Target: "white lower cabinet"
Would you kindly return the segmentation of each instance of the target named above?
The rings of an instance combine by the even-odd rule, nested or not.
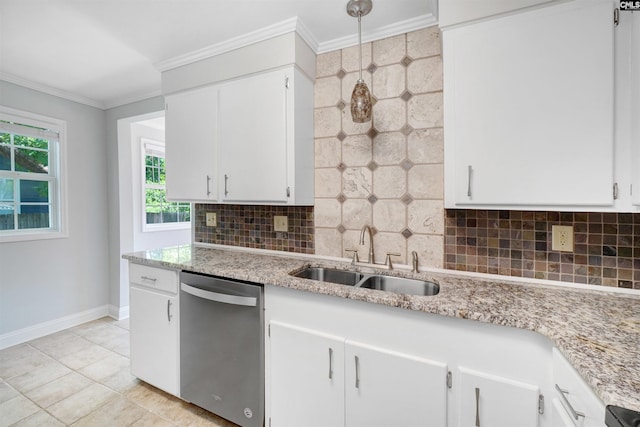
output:
[[[559,414],[563,414],[557,419],[568,420],[571,424],[564,423],[559,423],[558,426],[585,427],[604,427],[605,409],[604,405],[560,352],[554,347],[552,356],[553,362],[554,399],[558,401],[557,410]],[[556,427],[555,418],[553,427]]]
[[[490,427],[534,427],[538,426],[538,418],[540,390],[538,386],[491,374],[461,367],[458,369],[459,375],[459,386],[457,390],[459,398],[459,423],[460,427],[472,426],[477,427],[485,426]]]
[[[411,355],[373,346],[317,331],[273,321],[270,325],[271,369],[271,427],[279,427],[374,426],[446,426],[447,411],[446,365]]]
[[[271,426],[310,427],[323,427],[332,426],[339,427],[344,425],[344,338],[276,322],[270,322],[271,360]]]
[[[173,395],[179,395],[179,335],[178,272],[134,264],[130,265],[130,355],[131,373],[142,380]]]
[[[447,389],[446,384],[447,366],[443,363],[436,362],[415,356],[347,340],[345,348],[345,368],[346,426],[378,427],[399,426],[445,426],[447,422]]]

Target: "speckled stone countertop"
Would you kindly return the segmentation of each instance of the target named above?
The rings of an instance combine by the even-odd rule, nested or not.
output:
[[[508,279],[497,281],[462,275],[453,271],[449,274],[428,272],[412,273],[395,269],[392,275],[426,279],[440,284],[440,293],[435,296],[412,296],[359,288],[293,277],[289,273],[310,265],[345,269],[352,268],[349,263],[297,256],[293,254],[267,254],[235,250],[217,249],[194,246],[179,246],[124,255],[125,259],[152,266],[185,270],[260,283],[413,310],[532,330],[550,338],[602,400],[606,404],[640,411],[640,296],[566,287],[519,283]]]

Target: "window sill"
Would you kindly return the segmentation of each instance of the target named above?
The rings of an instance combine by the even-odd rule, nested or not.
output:
[[[147,225],[143,225],[142,230],[143,233],[155,232],[159,232],[179,230],[190,229],[191,227],[191,222],[186,222],[184,223],[171,223],[163,224]]]
[[[22,242],[25,241],[46,240],[51,239],[66,238],[68,237],[68,233],[60,231],[49,231],[36,230],[32,231],[28,231],[17,233],[8,234],[4,234],[0,233],[0,243]]]

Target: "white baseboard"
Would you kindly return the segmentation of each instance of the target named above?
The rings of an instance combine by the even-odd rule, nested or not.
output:
[[[72,327],[110,315],[110,305],[102,306],[52,320],[0,335],[0,349],[6,348],[48,335]],[[128,306],[126,310],[128,316]]]
[[[113,305],[109,305],[109,316],[115,319],[116,320],[121,320],[125,319],[129,317],[129,307],[123,307],[119,308],[119,307]]]

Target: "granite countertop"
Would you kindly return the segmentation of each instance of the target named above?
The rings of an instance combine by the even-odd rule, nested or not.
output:
[[[310,265],[344,269],[353,268],[346,262],[296,256],[296,254],[267,254],[231,249],[219,249],[186,245],[124,255],[125,259],[153,266],[185,270],[243,280],[413,310],[532,330],[550,338],[606,405],[615,405],[640,412],[640,296],[558,286],[522,283],[505,278],[498,281],[460,274],[427,272],[413,273],[395,269],[392,275],[426,279],[440,284],[440,293],[435,296],[415,296],[396,294],[293,277],[287,273]]]

